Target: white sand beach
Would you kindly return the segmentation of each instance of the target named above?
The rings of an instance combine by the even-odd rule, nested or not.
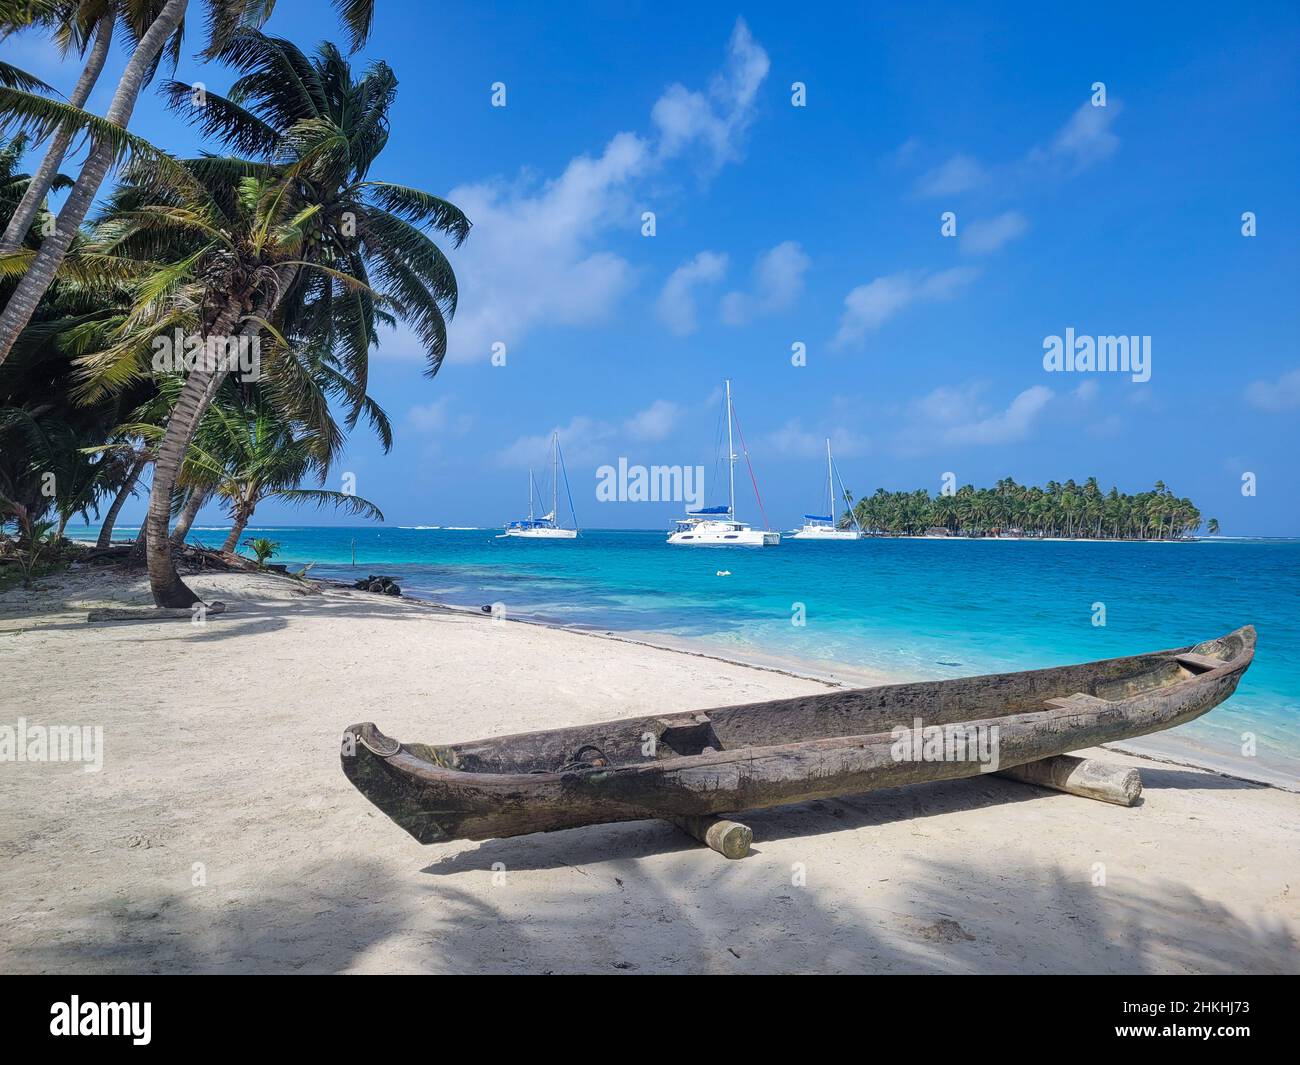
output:
[[[503,840],[420,846],[353,789],[339,768],[338,740],[345,725],[370,719],[400,739],[448,742],[653,712],[678,711],[818,691],[821,681],[618,639],[505,621],[337,588],[307,594],[286,578],[223,574],[192,579],[203,596],[233,605],[200,627],[184,621],[87,625],[89,606],[149,602],[146,584],[81,570],[0,597],[0,724],[103,725],[105,762],[98,773],[75,764],[0,763],[0,873],[7,905],[0,931],[0,969],[7,972],[729,972],[1175,973],[1300,971],[1300,795],[1107,751],[1104,758],[1141,766],[1145,800],[1132,810],[987,777],[749,813],[754,853],[731,863],[659,821],[611,825]]]

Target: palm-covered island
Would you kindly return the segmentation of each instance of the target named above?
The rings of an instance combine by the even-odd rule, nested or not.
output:
[[[881,487],[852,506],[852,516],[868,534],[903,536],[984,536],[1116,540],[1184,540],[1203,526],[1210,535],[1219,533],[1219,523],[1213,518],[1204,521],[1193,501],[1175,496],[1161,480],[1150,491],[1129,495],[1113,487],[1105,493],[1094,476],[1081,483],[1050,481],[1043,487],[1021,485],[1009,477],[998,481],[992,489],[967,485],[933,496],[926,490],[891,492]],[[847,524],[851,517],[846,513],[840,522]]]

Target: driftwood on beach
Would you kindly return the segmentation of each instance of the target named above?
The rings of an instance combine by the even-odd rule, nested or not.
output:
[[[227,609],[226,604],[220,601],[216,601],[210,604],[202,605],[202,611],[197,608],[202,604],[197,604],[193,607],[177,608],[148,607],[130,608],[100,608],[89,610],[87,617],[88,623],[119,622],[139,622],[181,620],[194,620],[199,617],[208,617],[225,613]]]
[[[352,726],[344,733],[342,769],[361,792],[418,840],[482,839],[626,820],[710,818],[734,812],[998,771],[1065,791],[1125,794],[1133,784],[1059,758],[1067,752],[1171,728],[1198,717],[1231,695],[1254,656],[1255,630],[1248,626],[1223,637],[1183,648],[1043,670],[858,689],[687,713],[655,715],[449,745],[401,743],[368,722]]]

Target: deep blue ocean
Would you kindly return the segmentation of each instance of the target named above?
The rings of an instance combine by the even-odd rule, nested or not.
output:
[[[718,654],[878,669],[902,679],[939,678],[1056,665],[1196,643],[1251,622],[1260,634],[1256,659],[1232,701],[1176,732],[1214,757],[1241,764],[1243,733],[1255,733],[1259,764],[1300,780],[1300,540],[1224,539],[1183,543],[1117,543],[888,539],[817,543],[787,539],[772,549],[669,547],[662,531],[585,531],[573,541],[496,539],[497,529],[454,530],[375,526],[350,528],[282,527],[247,530],[279,542],[276,562],[315,563],[311,575],[344,580],[379,572],[396,578],[406,593],[460,605],[504,604],[509,615],[595,629],[703,640]],[[195,528],[193,538],[219,547],[225,532]],[[1094,625],[1098,604],[1104,605],[1105,625]]]

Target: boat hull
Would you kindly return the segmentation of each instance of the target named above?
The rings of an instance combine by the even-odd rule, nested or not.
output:
[[[787,538],[809,540],[854,540],[861,539],[863,534],[855,529],[836,529],[817,526],[800,528],[787,534]]]
[[[557,528],[536,528],[535,529],[507,530],[501,537],[543,539],[574,539],[578,536],[577,530]]]
[[[676,530],[668,536],[667,543],[671,545],[735,547],[775,546],[780,543],[781,533],[771,530],[753,529],[743,523],[729,522],[701,522]]]
[[[1200,716],[1230,696],[1253,658],[1255,631],[1247,627],[1223,637],[1185,648],[1045,670],[851,690],[709,710],[692,716],[636,718],[448,746],[401,744],[368,723],[352,726],[343,735],[343,771],[361,792],[421,843],[511,836],[608,822],[729,813],[924,782],[972,776],[1174,727]],[[927,737],[934,731],[973,738],[960,757],[925,758]]]

